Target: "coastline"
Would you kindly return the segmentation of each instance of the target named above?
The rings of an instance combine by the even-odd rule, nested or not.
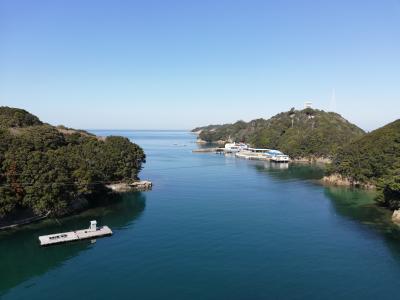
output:
[[[376,185],[372,183],[364,183],[359,181],[355,181],[341,175],[337,173],[333,173],[335,174],[326,175],[316,182],[322,185],[327,186],[331,186],[353,188],[368,190],[372,191],[376,190]],[[324,167],[332,163],[332,161],[330,158],[322,157],[311,156],[309,157],[301,157],[292,159],[291,163],[298,164],[313,165],[311,164],[318,165]],[[394,210],[394,211],[389,208],[385,207],[386,210],[392,212],[392,216],[391,221],[395,224],[400,225],[400,210]],[[191,152],[196,153],[215,152],[218,148],[209,148],[207,149],[196,149]],[[197,143],[200,144],[207,143],[206,141],[200,140],[200,142],[198,138]]]
[[[12,218],[0,218],[0,231],[4,231],[13,229],[27,225],[45,220],[51,216],[51,211],[49,211],[45,214],[41,215],[34,215],[32,212],[32,215],[21,219],[17,217]],[[130,183],[114,183],[106,186],[112,193],[119,194],[127,193],[132,192],[142,192],[151,190],[153,185],[151,181],[144,180],[142,181],[137,181]],[[81,213],[90,208],[90,206],[80,205],[75,206],[72,203],[72,206],[65,215],[59,217],[65,217]],[[81,202],[78,198],[76,202]],[[18,216],[18,211],[15,215]]]
[[[118,193],[122,193],[138,191],[146,191],[151,190],[153,185],[151,181],[145,180],[141,180],[143,181],[137,181],[130,183],[120,182],[122,183],[115,183],[107,185],[105,186],[114,192]]]
[[[299,163],[318,164],[328,165],[328,164],[332,163],[332,159],[324,157],[321,157],[311,156],[309,157],[304,157],[294,158],[293,157],[292,162]]]
[[[321,180],[322,183],[326,185],[337,186],[343,186],[360,188],[370,190],[376,190],[376,185],[372,183],[365,183],[358,181],[350,180],[352,179],[343,176],[337,173],[332,174],[324,176]]]
[[[209,142],[198,138],[196,141],[197,144],[207,144],[214,145],[212,144],[217,145],[223,145],[227,143],[227,141],[221,140],[220,140]]]
[[[350,179],[339,174],[335,173],[324,177],[319,181],[322,185],[329,186],[343,187],[360,189],[372,191],[376,191],[376,185],[372,183],[364,183],[357,181],[353,181]],[[400,209],[394,210],[388,207],[382,207],[386,210],[392,213],[391,219],[392,223],[396,224],[396,225],[400,226]]]

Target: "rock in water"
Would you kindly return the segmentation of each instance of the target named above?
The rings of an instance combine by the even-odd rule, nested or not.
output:
[[[395,210],[393,213],[392,217],[392,221],[395,223],[400,224],[400,208],[399,210]]]
[[[114,191],[115,192],[121,193],[135,191],[144,191],[151,190],[152,186],[152,182],[144,180],[142,181],[138,181],[131,183],[122,183],[124,182],[107,185],[107,187]]]
[[[138,181],[131,184],[130,185],[134,190],[141,191],[146,191],[151,189],[152,187],[152,182],[144,180],[142,181]]]

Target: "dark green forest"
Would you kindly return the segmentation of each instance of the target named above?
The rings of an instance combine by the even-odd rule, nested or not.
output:
[[[208,127],[196,128],[196,131],[202,130],[198,138],[208,142],[214,142],[220,140],[229,140],[249,143],[255,147],[279,149],[293,158],[308,158],[317,157],[332,158],[336,153],[341,145],[357,139],[363,135],[364,131],[355,125],[350,123],[338,114],[332,112],[328,112],[308,108],[300,111],[293,109],[289,111],[278,114],[268,120],[262,119],[253,120],[249,122],[239,121],[233,124],[228,124],[217,126],[213,125]]]
[[[393,209],[400,209],[400,120],[397,120],[385,126],[369,133],[357,140],[347,144],[342,147],[335,157],[328,171],[330,173],[338,173],[352,181],[364,183],[370,183],[376,185],[378,189],[379,195],[377,199],[382,205]]]
[[[110,191],[105,187],[107,183],[136,180],[145,160],[145,154],[139,146],[130,142],[127,138],[115,136],[104,138],[97,137],[84,131],[69,129],[62,126],[56,127],[43,123],[36,117],[24,110],[6,107],[0,107],[0,218],[21,211],[31,211],[35,216],[50,212],[54,216],[64,215],[91,205],[95,205],[99,198],[97,194],[105,194]]]
[[[339,174],[353,182],[376,185],[378,192],[377,202],[382,205],[391,209],[400,209],[400,120],[398,120],[367,134],[361,129],[346,120],[338,114],[321,110],[305,109],[300,111],[294,109],[281,113],[267,120],[259,119],[248,122],[240,121],[233,124],[211,125],[204,127],[198,127],[193,131],[200,131],[199,138],[208,142],[214,142],[220,140],[250,143],[253,147],[273,148],[281,150],[293,158],[305,158],[322,157],[331,159],[332,163],[327,169],[327,174]]]

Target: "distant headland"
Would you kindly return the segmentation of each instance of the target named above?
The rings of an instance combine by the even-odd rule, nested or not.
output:
[[[293,109],[278,114],[268,119],[256,119],[249,122],[240,121],[230,124],[202,126],[191,130],[198,135],[198,143],[215,143],[221,145],[230,142],[244,142],[254,147],[278,149],[289,155],[293,161],[322,162],[326,164],[326,175],[322,181],[327,184],[354,186],[376,189],[378,194],[377,203],[393,210],[400,210],[400,119],[367,134],[357,126],[336,113],[306,107],[302,110]],[[400,222],[400,217],[393,218]],[[395,212],[396,217],[400,212]]]

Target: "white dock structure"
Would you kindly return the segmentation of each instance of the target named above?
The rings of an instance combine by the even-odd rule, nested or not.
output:
[[[236,153],[236,157],[243,158],[251,160],[269,160],[269,159],[265,154],[271,149],[255,148],[246,148],[248,149]]]
[[[75,241],[80,240],[100,238],[99,237],[109,236],[113,234],[111,230],[108,226],[97,227],[97,221],[91,221],[89,229],[84,229],[75,231],[39,236],[40,246],[46,246],[58,244]]]
[[[248,145],[244,143],[239,143],[233,142],[235,143],[226,143],[224,147],[224,152],[227,153],[236,153],[241,151],[244,150],[248,149]]]
[[[240,151],[241,152],[236,153],[236,157],[248,159],[253,160],[262,160],[275,162],[280,163],[288,163],[290,160],[289,156],[288,156],[284,154],[280,151],[271,149],[255,148],[248,148],[248,149]]]

